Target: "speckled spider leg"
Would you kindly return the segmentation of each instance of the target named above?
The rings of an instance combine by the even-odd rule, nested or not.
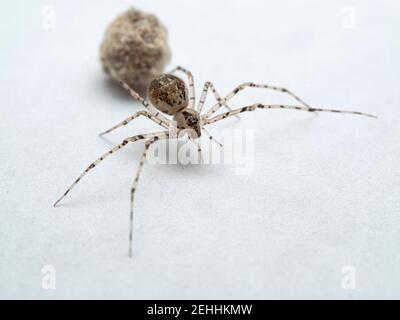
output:
[[[113,78],[118,81],[121,86],[126,90],[127,90],[132,97],[136,100],[140,101],[145,108],[148,109],[155,117],[157,114],[157,117],[166,122],[169,121],[166,117],[162,115],[159,111],[150,104],[138,93],[134,90],[125,82],[119,78],[115,71],[111,69],[110,71]]]
[[[357,115],[368,116],[366,117],[378,118],[371,114],[364,113],[356,111],[351,111],[332,109],[313,108],[309,107],[302,106],[288,105],[276,105],[256,104],[248,106],[234,110],[229,112],[223,113],[205,121],[207,124],[211,124],[237,114],[249,111],[253,111],[257,109],[284,109],[299,110],[309,112],[323,112],[344,113]]]
[[[226,100],[222,101],[221,97],[220,96],[216,90],[213,84],[209,81],[207,81],[204,85],[204,86],[200,99],[197,109],[200,115],[201,114],[204,103],[206,99],[209,88],[213,92],[214,96],[218,103],[217,105],[219,105],[220,102],[222,107],[223,106],[230,111],[232,111],[232,107],[231,109],[226,103]],[[237,118],[240,119],[239,116],[236,115]]]
[[[113,127],[99,134],[103,135],[107,134],[116,129],[126,125],[130,122],[136,118],[140,116],[144,116],[165,128],[168,129],[171,124],[172,126],[172,122],[169,120],[165,121],[159,117],[159,111],[154,114],[153,114],[147,111],[138,111],[121,122]]]
[[[195,102],[195,96],[194,79],[192,73],[184,68],[180,66],[177,66],[177,67],[169,72],[171,74],[172,74],[178,71],[182,72],[186,74],[188,78],[189,88],[189,106],[190,108],[194,108]]]
[[[251,82],[246,82],[238,86],[233,90],[226,96],[223,98],[206,113],[207,117],[210,118],[223,104],[225,102],[229,100],[234,97],[237,93],[244,89],[249,87],[252,88],[261,88],[268,89],[285,93],[289,95],[299,102],[304,106],[309,108],[311,107],[296,95],[287,89],[282,87],[278,87],[265,84],[258,84]]]
[[[102,161],[110,155],[114,153],[119,150],[130,142],[134,142],[140,140],[151,138],[160,134],[164,132],[157,132],[155,133],[154,133],[139,135],[132,136],[125,139],[119,144],[114,147],[107,152],[105,153],[99,158],[90,164],[81,174],[71,185],[65,192],[54,204],[55,207],[75,186],[89,171],[95,167]]]
[[[199,164],[203,164],[204,162],[203,160],[201,147],[199,142],[195,141],[195,140],[190,138],[190,136],[188,136],[190,141],[196,145],[197,146],[198,158]]]
[[[133,234],[134,202],[134,198],[135,192],[137,189],[137,187],[140,175],[142,171],[144,163],[146,159],[147,152],[151,144],[159,140],[163,139],[167,139],[171,136],[169,132],[163,132],[159,134],[148,139],[145,144],[145,148],[143,153],[140,159],[139,165],[137,170],[136,175],[131,188],[130,192],[131,196],[130,201],[130,212],[129,247],[129,255],[131,258],[132,254],[132,244]]]
[[[203,127],[202,126],[202,131],[204,131],[208,136],[211,141],[217,144],[221,147],[223,147],[223,144],[216,139]]]

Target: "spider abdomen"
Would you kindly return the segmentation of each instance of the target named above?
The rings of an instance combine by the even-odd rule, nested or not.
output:
[[[184,81],[176,76],[169,74],[162,74],[151,81],[149,85],[148,92],[148,96],[151,103],[156,108],[160,111],[169,115],[174,115],[188,106],[188,91]]]

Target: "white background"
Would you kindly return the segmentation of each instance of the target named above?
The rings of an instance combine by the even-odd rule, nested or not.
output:
[[[400,48],[399,1],[109,1],[7,1],[1,5],[0,96],[0,298],[290,298],[400,298],[400,223],[399,66]],[[180,64],[194,72],[198,93],[205,80],[212,80],[223,95],[239,83],[249,81],[286,86],[315,107],[334,107],[375,113],[379,119],[327,113],[316,116],[296,111],[268,110],[244,114],[240,122],[233,119],[223,121],[212,128],[255,129],[254,172],[238,177],[233,166],[217,165],[194,166],[152,165],[145,166],[136,197],[136,214],[133,259],[127,257],[129,210],[129,189],[144,145],[136,143],[106,160],[81,182],[59,208],[51,205],[90,162],[126,136],[159,129],[144,118],[103,139],[96,135],[142,107],[103,75],[98,59],[98,48],[107,24],[131,4],[157,14],[168,28],[173,57],[170,67]],[[233,100],[231,105],[237,107],[258,102],[294,103],[282,94],[250,89]],[[42,268],[46,264],[56,268],[56,290],[42,290]],[[356,282],[353,291],[343,288],[343,267],[348,265],[355,269]],[[46,4],[54,7],[56,15],[55,30],[47,30],[42,26]]]

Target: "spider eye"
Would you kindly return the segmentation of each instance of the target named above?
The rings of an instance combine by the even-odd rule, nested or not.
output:
[[[191,112],[185,111],[182,112],[182,113],[186,123],[188,126],[192,127],[196,126],[199,122],[199,117]]]
[[[198,123],[198,119],[192,116],[193,115],[189,115],[185,117],[186,121],[189,126],[193,126],[197,124]]]

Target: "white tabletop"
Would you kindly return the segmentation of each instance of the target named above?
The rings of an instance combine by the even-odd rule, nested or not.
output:
[[[173,57],[170,68],[178,64],[190,69],[195,75],[197,96],[206,80],[212,81],[223,95],[242,82],[251,81],[288,87],[313,106],[359,110],[379,115],[377,120],[358,116],[323,113],[316,116],[298,111],[262,110],[242,115],[241,121],[225,119],[210,129],[254,130],[254,169],[244,175],[237,175],[235,166],[221,165],[186,166],[145,165],[135,202],[134,256],[130,260],[127,255],[129,220],[129,190],[143,147],[142,143],[133,144],[103,162],[78,185],[57,209],[51,205],[88,164],[126,136],[159,130],[158,126],[143,118],[103,139],[96,135],[142,107],[122,90],[108,81],[98,62],[98,50],[106,25],[129,5],[129,1],[34,1],[10,1],[2,5],[1,15],[0,86],[0,125],[1,139],[0,166],[0,298],[243,298],[400,298],[400,166],[400,115],[399,66],[400,46],[398,13],[400,6],[397,1],[269,1],[159,1],[137,0],[135,6],[156,13],[167,26]],[[294,103],[283,94],[248,88],[232,101],[233,108],[256,103]],[[56,288],[45,284],[55,270]]]

